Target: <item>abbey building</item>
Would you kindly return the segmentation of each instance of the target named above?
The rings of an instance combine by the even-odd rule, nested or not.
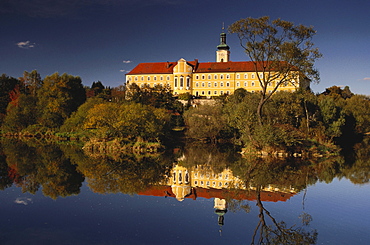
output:
[[[226,33],[222,32],[220,36],[220,43],[217,47],[216,56],[216,62],[200,62],[196,59],[193,61],[187,61],[182,58],[176,62],[139,63],[133,70],[126,74],[126,84],[136,83],[139,87],[148,86],[153,87],[157,85],[165,86],[169,85],[175,95],[186,93],[196,96],[217,96],[225,94],[232,94],[237,88],[243,88],[250,92],[257,92],[261,90],[259,79],[265,75],[261,70],[256,70],[254,63],[250,61],[236,62],[230,61],[230,54],[229,47],[226,43]],[[279,87],[278,91],[288,91],[293,92],[301,86],[307,87],[309,85],[298,80],[296,81],[292,80],[291,82],[283,84]],[[269,91],[275,87],[273,81],[266,90]]]

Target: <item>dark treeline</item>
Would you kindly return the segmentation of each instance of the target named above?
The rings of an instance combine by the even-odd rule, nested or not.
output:
[[[261,124],[257,117],[257,107],[260,97],[259,93],[250,93],[243,89],[237,89],[234,94],[224,98],[215,105],[208,105],[192,108],[184,113],[185,121],[188,127],[187,133],[189,137],[201,139],[208,139],[215,142],[221,139],[229,138],[233,143],[244,147],[244,152],[281,153],[308,152],[319,154],[338,151],[338,146],[342,147],[351,146],[362,139],[363,135],[370,132],[370,97],[352,94],[348,87],[342,88],[334,86],[327,89],[324,93],[316,95],[310,91],[278,92],[265,104],[263,112],[263,123]]]
[[[106,139],[119,137],[128,141],[140,140],[161,142],[177,124],[181,124],[182,104],[174,98],[169,87],[158,86],[153,88],[147,87],[139,88],[136,84],[131,85],[129,91],[124,85],[114,88],[106,87],[99,81],[93,83],[91,87],[83,86],[80,78],[72,75],[55,73],[42,79],[39,73],[35,70],[31,72],[24,72],[24,76],[18,79],[13,78],[3,75],[0,79],[0,121],[2,133],[12,135],[50,137],[54,136],[63,137],[70,137],[87,139],[94,138]]]
[[[86,140],[97,139],[120,139],[124,142],[163,142],[171,137],[178,126],[186,126],[186,136],[193,139],[212,142],[228,141],[243,148],[244,152],[256,152],[266,154],[276,154],[307,153],[319,155],[338,152],[339,148],[351,147],[370,131],[370,97],[353,94],[348,87],[342,88],[334,86],[329,88],[322,94],[315,94],[309,91],[277,92],[265,103],[262,113],[262,122],[257,114],[257,110],[260,99],[260,93],[250,93],[243,89],[237,89],[232,95],[215,98],[216,103],[194,107],[189,106],[193,97],[185,94],[179,95],[180,100],[186,98],[189,102],[188,106],[183,106],[172,93],[170,87],[162,86],[151,87],[147,86],[140,87],[135,84],[113,88],[105,87],[100,81],[94,82],[91,87],[83,86],[80,78],[72,75],[55,73],[42,79],[38,71],[24,72],[23,77],[17,79],[2,75],[0,79],[0,116],[1,130],[3,134],[30,136],[54,136],[68,138],[78,138]]]

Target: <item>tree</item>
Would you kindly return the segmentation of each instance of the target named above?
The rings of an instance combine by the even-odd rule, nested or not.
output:
[[[85,90],[82,85],[81,77],[76,77],[65,73],[61,76],[57,73],[52,74],[52,75],[45,77],[43,85],[39,91],[38,96],[38,105],[41,115],[39,120],[41,124],[47,127],[52,128],[60,127],[63,123],[65,119],[69,117],[72,112],[76,111],[79,106],[84,103],[86,99],[86,95]]]
[[[6,107],[7,109],[8,104],[11,100],[10,96],[10,92],[20,83],[19,80],[16,79],[8,76],[4,74],[3,73],[0,77],[0,124],[6,112]]]
[[[237,21],[229,27],[229,31],[238,35],[242,47],[254,65],[254,72],[256,73],[261,89],[261,95],[257,110],[258,119],[261,125],[263,122],[263,106],[278,89],[280,87],[288,83],[297,86],[297,81],[302,82],[302,79],[308,79],[319,82],[319,73],[314,67],[315,60],[321,57],[321,54],[311,41],[312,37],[316,32],[312,27],[308,27],[301,25],[296,26],[291,22],[278,19],[271,21],[268,16],[258,18],[248,18]]]
[[[23,82],[24,85],[27,93],[31,94],[32,96],[36,96],[37,91],[42,87],[43,82],[39,73],[35,70],[34,70],[30,72],[24,71],[23,76],[24,77],[19,78],[21,82]]]
[[[16,103],[9,103],[7,110],[7,114],[4,119],[3,126],[4,131],[19,132],[27,127],[36,123],[37,116],[38,114],[37,110],[35,110],[37,102],[35,97],[31,95],[21,94],[17,99]]]
[[[202,139],[206,138],[212,140],[210,141],[215,142],[220,135],[221,131],[225,129],[227,125],[224,117],[222,114],[222,110],[221,106],[217,105],[203,105],[196,108],[192,108],[184,113],[185,122],[188,127],[187,134],[189,137],[197,139]]]

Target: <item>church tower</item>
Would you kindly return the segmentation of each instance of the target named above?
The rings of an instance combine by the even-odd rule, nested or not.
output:
[[[226,43],[226,33],[224,32],[224,28],[223,26],[223,31],[220,35],[220,43],[217,47],[218,50],[216,52],[216,62],[229,62],[230,53],[229,49],[230,49],[228,45]]]

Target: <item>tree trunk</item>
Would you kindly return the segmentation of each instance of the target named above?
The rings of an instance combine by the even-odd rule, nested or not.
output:
[[[266,101],[266,99],[262,96],[259,102],[257,109],[257,113],[258,121],[261,127],[263,124],[263,107]]]

